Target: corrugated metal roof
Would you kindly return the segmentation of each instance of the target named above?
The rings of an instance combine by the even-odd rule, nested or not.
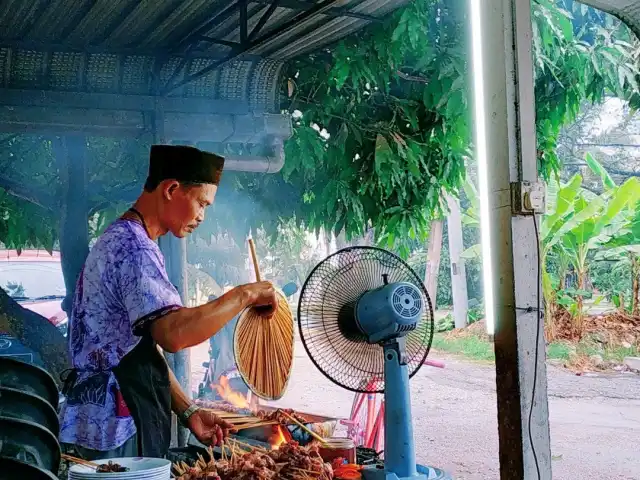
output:
[[[613,15],[623,21],[633,30],[636,35],[640,38],[640,1],[636,0],[583,0],[582,3],[593,7]]]
[[[88,50],[101,53],[154,55],[163,53],[178,54],[187,47],[195,34],[219,40],[226,45],[202,41],[196,43],[189,52],[196,56],[225,57],[232,49],[227,42],[241,43],[241,6],[246,3],[248,34],[259,23],[267,11],[271,13],[257,37],[277,30],[302,12],[328,2],[324,0],[278,0],[153,0],[0,0],[0,45],[18,48]],[[248,53],[285,60],[304,52],[318,49],[379,19],[409,0],[338,0],[331,3],[331,7],[279,34]],[[277,2],[277,8],[270,7]]]

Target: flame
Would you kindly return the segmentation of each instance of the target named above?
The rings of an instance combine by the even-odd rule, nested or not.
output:
[[[276,425],[274,428],[274,434],[269,439],[271,446],[272,450],[278,450],[281,444],[289,443],[286,435],[284,430],[281,425]],[[289,433],[287,430],[287,434]]]
[[[235,407],[240,408],[249,408],[249,402],[246,397],[246,396],[240,393],[233,390],[230,386],[228,378],[226,376],[222,375],[219,380],[220,384],[214,384],[213,386],[216,390],[218,394],[222,399]]]

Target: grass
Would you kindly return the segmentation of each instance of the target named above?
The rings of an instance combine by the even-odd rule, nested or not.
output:
[[[436,333],[434,336],[432,346],[434,349],[450,353],[457,354],[476,360],[487,361],[495,361],[493,344],[474,335],[470,335],[455,337],[450,337],[443,333]]]
[[[604,349],[593,343],[583,342],[573,345],[566,342],[554,342],[548,345],[547,352],[548,359],[569,360],[575,356],[589,357],[593,355],[600,355],[606,361],[611,361],[621,363],[625,357],[639,355],[638,349],[634,347],[626,348],[619,346],[613,346],[605,347]]]
[[[455,336],[444,333],[436,333],[433,340],[432,347],[437,350],[463,356],[474,360],[491,362],[495,360],[493,344],[487,340],[472,334]],[[640,356],[640,351],[636,348],[610,347],[603,349],[593,343],[581,342],[576,345],[565,342],[553,342],[547,346],[547,358],[566,361],[582,357],[589,357],[596,354],[602,356],[603,360],[621,363],[625,356]]]

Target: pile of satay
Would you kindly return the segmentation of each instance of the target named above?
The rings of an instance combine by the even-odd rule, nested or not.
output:
[[[316,446],[300,447],[296,441],[281,445],[279,449],[270,451],[262,448],[248,445],[233,439],[228,439],[222,449],[222,457],[219,461],[214,459],[213,450],[209,448],[209,460],[205,460],[201,454],[194,465],[190,466],[183,462],[173,465],[177,480],[267,480],[273,479],[296,480],[333,480],[333,472],[331,464],[324,462],[320,455]]]
[[[222,402],[214,402],[203,400],[195,400],[199,406],[210,410],[216,415],[234,424],[235,430],[242,430],[246,428],[254,428],[263,426],[279,424],[284,426],[297,423],[306,424],[310,422],[303,415],[291,409],[285,408],[272,411],[258,410],[249,415],[245,414],[246,409],[238,408]]]

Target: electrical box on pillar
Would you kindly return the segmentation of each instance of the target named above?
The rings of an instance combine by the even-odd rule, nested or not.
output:
[[[511,183],[512,201],[512,213],[516,215],[526,215],[543,214],[545,209],[545,186],[543,182],[539,181],[532,182],[528,181],[522,181]]]

